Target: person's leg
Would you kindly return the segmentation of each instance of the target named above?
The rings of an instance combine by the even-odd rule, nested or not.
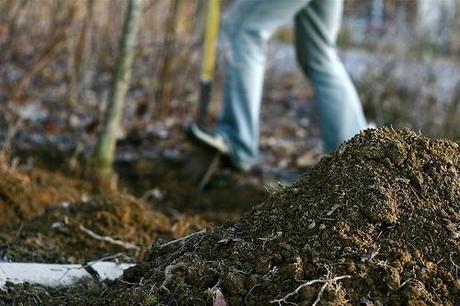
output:
[[[312,84],[316,97],[321,129],[326,151],[333,151],[345,140],[349,139],[361,130],[365,129],[367,125],[356,90],[349,77],[335,50],[335,45],[341,21],[343,5],[342,0],[313,0],[295,16],[296,49],[298,60],[304,72]]]
[[[276,28],[293,18],[296,13],[310,0],[238,0],[232,6],[224,19],[222,28],[226,45],[225,51],[224,102],[217,126],[217,132],[225,137],[229,144],[231,156],[241,167],[246,169],[251,166],[258,154],[259,130],[259,119],[260,105],[262,96],[263,78],[266,55],[266,45],[267,41]]]

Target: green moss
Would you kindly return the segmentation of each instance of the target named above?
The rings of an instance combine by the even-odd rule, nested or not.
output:
[[[156,305],[158,301],[158,298],[156,296],[152,295],[149,295],[145,297],[143,305],[147,306]]]

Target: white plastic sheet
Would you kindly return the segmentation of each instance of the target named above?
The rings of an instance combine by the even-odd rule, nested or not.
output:
[[[8,263],[0,262],[0,287],[4,287],[6,280],[16,284],[27,282],[33,284],[37,284],[52,287],[65,286],[69,286],[84,278],[91,278],[91,276],[83,266],[78,264],[53,264],[31,263]],[[101,279],[115,279],[121,276],[124,270],[134,265],[132,264],[119,264],[112,262],[97,262],[90,265],[97,272]]]

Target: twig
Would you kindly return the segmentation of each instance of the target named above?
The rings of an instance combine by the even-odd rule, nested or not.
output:
[[[450,253],[449,258],[452,264],[455,268],[456,279],[457,277],[458,279],[458,275],[460,268],[460,266],[455,263],[452,258],[452,253],[451,255]]]
[[[259,286],[261,286],[261,284],[255,284],[248,292],[245,297],[244,300],[245,304],[248,304],[247,300],[250,295],[255,288]]]
[[[344,276],[333,277],[335,278],[319,279],[311,280],[304,283],[299,286],[293,291],[283,297],[284,298],[272,300],[270,303],[276,303],[280,306],[281,306],[283,302],[291,304],[292,303],[287,301],[289,298],[298,294],[300,290],[304,288],[317,283],[321,283],[324,284],[318,293],[317,297],[312,306],[316,306],[320,300],[323,293],[323,292],[327,286],[328,285],[335,283],[340,280],[352,277],[349,275],[342,275]]]
[[[176,243],[181,242],[185,240],[187,240],[195,236],[201,235],[206,233],[207,231],[206,229],[202,229],[202,230],[193,233],[187,236],[174,240],[167,242],[159,246],[158,245],[158,249],[161,249],[165,247]]]
[[[108,236],[101,236],[86,228],[82,225],[78,227],[84,232],[93,238],[99,240],[103,241],[129,249],[139,250],[142,249],[138,246],[132,243],[121,241]]]
[[[406,285],[408,283],[412,281],[412,279],[410,278],[408,279],[402,283],[401,284],[398,289],[400,289]]]
[[[332,215],[337,209],[341,207],[341,205],[337,204],[332,207],[331,208],[326,214],[327,217],[328,215],[328,217]]]
[[[176,264],[167,266],[164,271],[165,279],[160,287],[160,288],[165,290],[168,293],[170,293],[170,291],[167,287],[167,286],[171,281],[174,275],[173,274],[174,271],[178,269],[182,269],[186,267],[185,263],[181,262]]]
[[[268,237],[261,238],[257,238],[262,241],[263,241],[262,248],[263,249],[265,249],[265,246],[267,242],[272,241],[282,236],[282,232],[281,231],[277,231],[279,232],[273,233]]]
[[[319,292],[318,293],[317,297],[312,305],[312,306],[316,306],[319,302],[321,299],[323,293],[328,284],[328,282],[326,282],[321,288]]]
[[[216,173],[219,168],[219,166],[221,158],[221,153],[217,152],[213,158],[206,171],[199,183],[197,189],[198,192],[203,192],[204,190],[211,180]]]
[[[111,259],[116,259],[120,257],[122,257],[128,260],[132,260],[132,258],[123,253],[120,252],[113,255],[103,257],[89,262],[85,263],[85,265],[93,265],[99,262],[104,262]]]
[[[415,191],[411,185],[409,185],[410,188],[413,193],[416,197],[419,202],[421,201],[420,198]]]
[[[21,222],[19,228],[16,233],[13,240],[14,242],[17,241],[22,231],[24,226],[24,222]]]

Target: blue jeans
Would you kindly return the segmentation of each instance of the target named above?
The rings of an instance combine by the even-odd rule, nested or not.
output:
[[[306,76],[311,82],[315,95],[324,145],[326,151],[333,151],[345,140],[350,138],[367,126],[357,92],[336,53],[335,44],[341,21],[343,0],[237,0],[232,5],[224,18],[222,28],[226,45],[223,107],[220,114],[216,131],[225,138],[230,146],[232,159],[245,169],[250,168],[258,156],[259,128],[259,118],[262,95],[267,42],[275,30],[294,17],[295,23],[295,42],[298,61]]]

